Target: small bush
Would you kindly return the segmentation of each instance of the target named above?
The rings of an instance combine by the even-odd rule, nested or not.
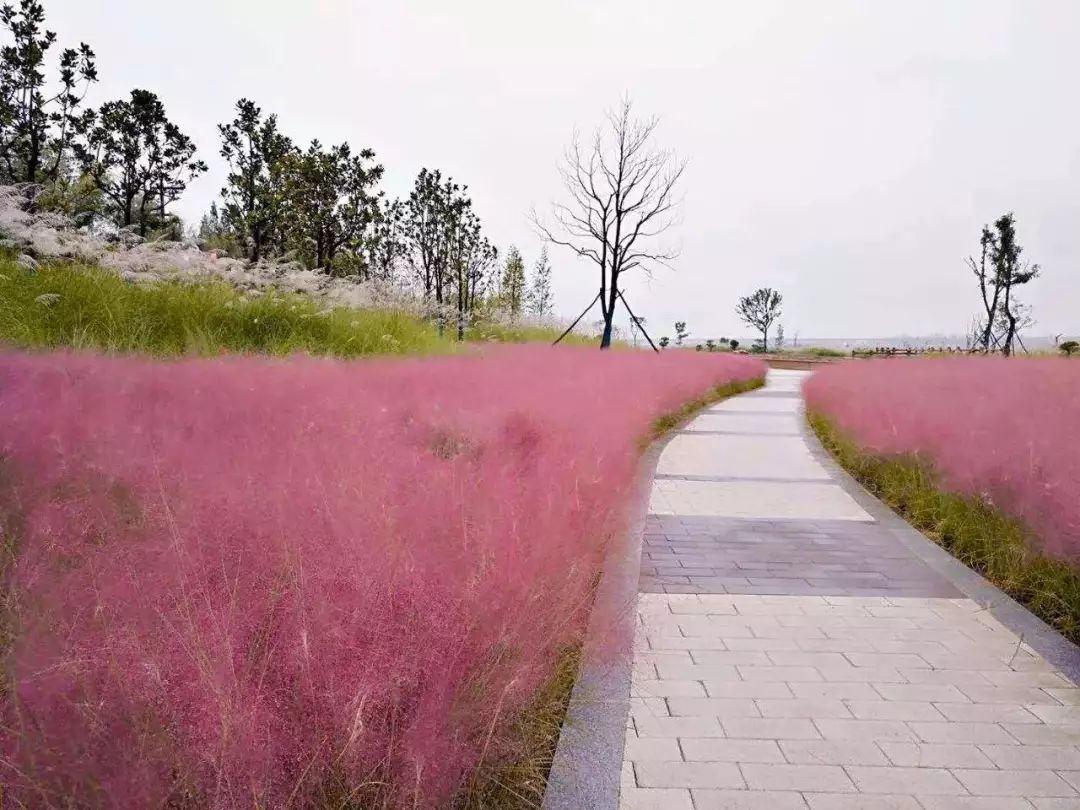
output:
[[[807,347],[790,350],[791,354],[792,353],[814,357],[835,358],[839,358],[848,357],[847,353],[841,350],[823,347]]]

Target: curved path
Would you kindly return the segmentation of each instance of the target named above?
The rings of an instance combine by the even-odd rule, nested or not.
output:
[[[668,444],[659,459],[642,546],[632,684],[618,804],[626,810],[808,810],[1080,809],[1080,691],[1036,650],[1065,666],[1076,661],[1076,650],[859,491],[804,430],[799,391],[802,373],[773,371],[766,389],[725,401],[698,417]]]

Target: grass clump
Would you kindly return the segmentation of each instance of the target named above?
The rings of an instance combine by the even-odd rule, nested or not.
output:
[[[1072,641],[1080,643],[1080,573],[1070,564],[1038,553],[1039,542],[1024,524],[977,498],[945,491],[931,464],[913,455],[881,455],[865,451],[827,417],[818,412],[811,412],[808,417],[811,426],[824,445],[848,472],[884,502],[959,560],[982,575]]]
[[[460,804],[461,810],[533,810],[542,806],[548,775],[555,753],[573,688],[577,678],[582,656],[581,644],[565,648],[558,660],[554,674],[537,694],[532,704],[512,722],[513,736],[520,741],[521,755],[508,764],[493,768],[482,765],[475,771],[472,786]]]
[[[225,282],[198,284],[168,281],[149,286],[130,285],[115,273],[95,267],[45,265],[31,274],[11,259],[0,259],[0,342],[26,348],[71,348],[147,354],[162,357],[184,355],[210,356],[226,352],[282,355],[299,352],[348,358],[371,354],[427,353],[452,349],[452,340],[439,336],[436,327],[408,313],[386,310],[321,310],[310,298],[295,294],[278,294],[247,297]]]

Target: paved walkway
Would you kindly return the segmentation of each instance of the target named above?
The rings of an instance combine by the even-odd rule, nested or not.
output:
[[[780,810],[795,809],[983,810],[1080,808],[1080,690],[978,604],[968,598],[858,504],[803,436],[798,372],[771,372],[767,388],[722,403],[700,416],[668,444],[658,464],[644,538],[633,675],[620,804],[626,810]]]

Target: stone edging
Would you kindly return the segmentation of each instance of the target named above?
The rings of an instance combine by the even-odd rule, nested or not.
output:
[[[804,415],[801,424],[803,435],[814,457],[835,476],[835,480],[852,498],[899,542],[969,598],[981,605],[995,618],[1073,682],[1080,685],[1080,648],[1067,639],[1012,598],[913,527],[855,480],[830,454],[809,425]]]
[[[631,521],[623,537],[608,550],[584,642],[584,655],[578,677],[573,688],[548,778],[542,810],[619,810],[620,780],[630,702],[633,640],[641,560],[641,550],[652,482],[661,453],[679,431],[673,430],[649,446],[640,460],[634,495],[629,512]],[[625,642],[625,654],[612,658],[599,651],[612,648],[611,635],[623,636],[616,640]]]
[[[583,661],[573,688],[548,778],[541,810],[619,810],[622,767],[629,714],[634,637],[643,537],[653,481],[662,451],[681,432],[681,428],[719,402],[734,398],[730,395],[700,410],[648,446],[640,461],[629,512],[629,528],[605,556],[602,575],[586,631]],[[604,651],[622,646],[626,653],[614,657]]]

